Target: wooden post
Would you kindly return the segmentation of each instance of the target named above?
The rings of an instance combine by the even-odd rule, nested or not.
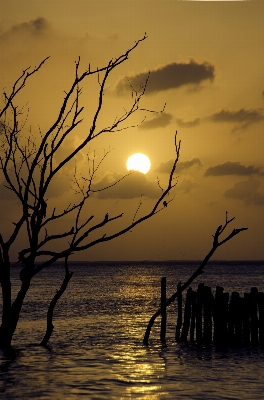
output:
[[[204,286],[203,295],[204,316],[204,342],[209,345],[212,341],[212,297],[211,288],[207,286]]]
[[[197,296],[197,302],[196,321],[196,340],[198,344],[201,344],[203,340],[202,318],[203,314],[203,292],[204,284],[202,283],[198,285]]]
[[[251,324],[250,328],[251,332],[251,345],[255,347],[258,345],[258,322],[257,309],[257,305],[258,289],[254,287],[255,288],[251,288],[250,299],[250,314]]]
[[[213,311],[214,331],[213,338],[214,342],[216,345],[221,344],[222,335],[221,328],[222,330],[223,318],[223,306],[222,302],[223,298],[223,287],[217,286],[216,289],[214,304]]]
[[[193,343],[195,339],[194,340],[195,324],[196,315],[197,305],[197,293],[194,291],[192,291],[191,306],[191,318],[190,335],[190,342],[192,342]]]
[[[240,297],[238,299],[238,311],[237,318],[235,326],[235,329],[237,341],[238,346],[242,346],[243,340],[243,315],[244,299]]]
[[[258,299],[259,317],[259,343],[262,348],[264,347],[264,294],[263,292],[259,292],[258,295]]]
[[[184,317],[184,321],[181,336],[181,340],[182,342],[186,342],[190,325],[191,313],[192,295],[192,288],[188,288],[186,297],[185,306]]]
[[[221,344],[224,346],[226,346],[228,341],[228,317],[229,299],[229,293],[223,293],[222,304],[222,317],[221,336]]]
[[[181,282],[179,282],[177,286],[177,292],[179,293],[178,298],[178,312],[176,328],[175,338],[176,342],[179,342],[180,340],[180,335],[182,323],[182,297],[181,286]]]
[[[161,280],[161,310],[162,308],[161,316],[161,320],[160,339],[163,344],[167,343],[166,342],[166,318],[167,320],[166,311],[166,277],[163,277]]]
[[[236,312],[236,308],[237,298],[239,295],[239,293],[237,292],[232,292],[232,293],[229,306],[228,319],[228,344],[232,346],[236,344],[235,341],[235,326]]]
[[[242,315],[243,299],[241,299],[238,292],[233,292],[233,309],[234,329],[234,343],[236,347],[240,347],[242,344]]]
[[[248,346],[250,343],[250,294],[248,293],[244,293],[244,297],[243,316],[243,344],[244,346]]]

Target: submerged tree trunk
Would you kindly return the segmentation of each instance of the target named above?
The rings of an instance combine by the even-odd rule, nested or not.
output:
[[[19,319],[20,313],[23,303],[25,297],[28,290],[30,286],[30,279],[26,280],[28,281],[23,281],[19,292],[15,300],[11,306],[8,306],[4,303],[8,302],[9,304],[9,299],[3,295],[3,309],[5,309],[5,312],[3,312],[2,324],[0,328],[0,348],[7,348],[11,346],[12,339]],[[7,283],[2,281],[2,287],[3,293],[7,291]],[[10,286],[10,304],[11,302],[11,284]]]
[[[69,282],[73,274],[73,272],[69,272],[67,271],[66,270],[64,279],[60,288],[54,296],[50,303],[50,305],[47,314],[47,325],[46,332],[41,343],[39,344],[42,346],[46,346],[52,334],[54,327],[54,326],[52,322],[53,316],[53,312],[57,302],[62,295],[66,289]]]

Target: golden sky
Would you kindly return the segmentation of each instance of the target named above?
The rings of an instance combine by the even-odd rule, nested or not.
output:
[[[225,222],[225,211],[236,218],[231,228],[248,227],[248,231],[244,232],[217,251],[216,259],[264,259],[264,50],[264,1],[227,1],[83,0],[68,1],[64,0],[0,0],[0,47],[1,88],[8,90],[24,68],[37,65],[44,57],[51,56],[41,70],[30,82],[19,99],[30,107],[29,124],[37,132],[39,125],[43,131],[51,125],[59,108],[60,101],[74,76],[75,60],[80,56],[83,70],[90,63],[92,67],[101,66],[124,52],[146,33],[148,38],[137,47],[128,60],[115,71],[106,93],[106,105],[101,123],[112,121],[130,101],[131,93],[125,77],[135,86],[151,73],[143,105],[150,110],[161,110],[166,102],[164,114],[144,113],[138,117],[140,121],[146,116],[146,120],[139,126],[99,139],[89,151],[95,150],[99,160],[103,149],[112,149],[97,175],[96,185],[115,181],[126,172],[126,160],[133,152],[145,153],[151,160],[151,171],[145,175],[131,177],[114,188],[91,199],[90,206],[99,219],[107,212],[111,214],[124,212],[129,220],[138,208],[141,193],[143,201],[142,211],[149,209],[160,192],[157,181],[166,182],[174,152],[174,136],[176,129],[181,143],[181,155],[177,169],[178,183],[174,192],[175,198],[165,210],[119,239],[93,248],[75,258],[86,260],[132,260],[203,259],[212,244],[212,236],[217,226]],[[84,134],[89,127],[97,86],[94,82],[89,85],[85,83],[81,100],[85,109],[85,120],[68,145],[70,149],[78,143],[78,135]],[[73,199],[69,188],[70,167],[52,188],[51,199],[57,205]],[[0,214],[1,227],[7,232],[11,214],[17,214],[16,204],[1,183],[1,210],[9,210]],[[85,157],[81,155],[77,161],[80,168],[85,168]]]

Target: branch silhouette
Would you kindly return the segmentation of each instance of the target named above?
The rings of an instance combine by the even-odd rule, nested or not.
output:
[[[224,226],[220,225],[216,230],[215,234],[213,235],[214,241],[213,239],[213,244],[211,249],[202,262],[199,267],[187,281],[182,285],[181,284],[181,289],[176,291],[166,302],[166,307],[173,303],[180,293],[181,293],[200,275],[204,272],[204,268],[210,259],[217,249],[219,247],[228,241],[241,232],[249,228],[243,228],[235,229],[224,239],[219,241],[220,235],[224,232],[227,227],[235,218],[228,219],[228,212],[226,212],[226,220]],[[154,315],[150,319],[146,329],[143,341],[143,344],[148,345],[150,333],[155,321],[157,317],[161,315],[162,310],[160,307]]]

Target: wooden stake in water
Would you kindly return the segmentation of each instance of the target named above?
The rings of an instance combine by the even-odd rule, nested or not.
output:
[[[251,327],[251,344],[254,348],[255,347],[258,345],[258,323],[257,306],[258,290],[256,287],[252,287],[254,288],[251,288],[250,297],[250,307]]]
[[[179,293],[178,298],[178,312],[176,328],[175,338],[176,342],[179,342],[180,340],[180,335],[182,323],[182,297],[181,286],[181,282],[179,282],[177,286],[177,292]]]
[[[264,293],[262,292],[258,292],[258,299],[259,317],[259,342],[262,349],[264,346]]]
[[[192,298],[192,288],[188,288],[187,293],[185,304],[184,321],[181,336],[181,341],[186,343],[189,330],[191,318],[191,314]]]
[[[167,320],[166,311],[166,277],[163,277],[161,280],[161,322],[160,339],[163,344],[167,343],[166,342],[166,318]]]
[[[196,340],[198,344],[201,344],[203,340],[203,322],[202,324],[203,318],[203,292],[204,284],[202,283],[200,283],[198,287],[197,294],[197,299],[196,318]]]

